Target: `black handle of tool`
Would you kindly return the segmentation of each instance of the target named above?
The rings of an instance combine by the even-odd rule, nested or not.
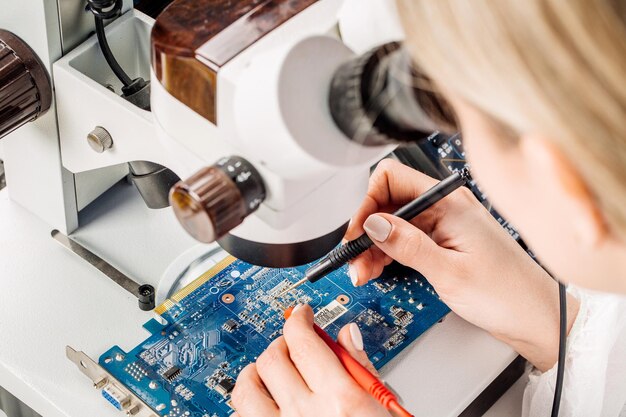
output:
[[[393,214],[405,220],[410,220],[429,208],[448,195],[468,182],[471,178],[470,171],[466,168],[444,179],[409,203],[402,207]],[[348,242],[330,252],[327,256],[305,271],[305,275],[310,283],[314,283],[331,272],[337,269],[364,252],[374,244],[367,234],[364,233],[358,238]]]

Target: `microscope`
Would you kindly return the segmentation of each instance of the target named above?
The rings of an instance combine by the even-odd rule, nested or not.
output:
[[[120,0],[27,1],[0,0],[0,135],[10,198],[69,240],[82,229],[79,213],[102,202],[101,197],[126,177],[135,186],[147,210],[163,210],[175,217],[178,225],[200,243],[216,243],[233,256],[255,265],[278,268],[307,264],[325,255],[340,243],[350,219],[365,197],[371,167],[402,143],[424,140],[437,130],[455,130],[455,120],[445,103],[411,63],[401,44],[403,36],[392,0],[183,0],[155,2]],[[520,369],[511,350],[496,345],[492,370],[473,379],[477,382],[449,412],[457,415],[504,370]],[[497,343],[479,335],[478,351]],[[463,328],[458,319],[450,326]]]
[[[410,62],[397,43],[388,43],[399,22],[391,22],[388,33],[370,34],[369,45],[359,45],[372,50],[360,55],[348,45],[362,42],[362,33],[328,17],[340,15],[342,1],[252,2],[176,1],[159,15],[151,32],[151,83],[125,74],[110,50],[102,22],[122,14],[121,1],[90,1],[86,4],[99,21],[98,40],[111,68],[125,85],[121,89],[123,102],[111,92],[97,91],[112,84],[77,90],[76,75],[101,76],[87,55],[99,52],[94,47],[56,65],[55,74],[63,166],[74,174],[127,163],[131,177],[150,209],[171,205],[181,225],[197,240],[207,243],[216,241],[228,252],[253,264],[274,267],[301,265],[320,258],[338,244],[346,231],[348,221],[365,196],[370,167],[393,150],[398,140],[421,140],[438,127],[421,108],[419,99],[429,93],[411,86]],[[46,70],[33,52],[12,33],[3,32],[4,45],[17,63],[7,65],[0,77],[6,85],[34,84],[27,98],[7,96],[6,109],[22,107],[5,115],[3,135],[50,109],[52,90]],[[74,91],[80,91],[84,105],[77,109]],[[27,75],[14,81],[16,71]],[[87,142],[75,139],[86,135]],[[121,105],[113,109],[112,100]],[[203,17],[211,9],[210,19]]]

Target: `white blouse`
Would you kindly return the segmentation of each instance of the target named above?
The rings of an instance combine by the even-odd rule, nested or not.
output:
[[[579,312],[567,340],[566,363],[560,412],[558,417],[626,417],[626,297],[570,288],[570,292],[581,301]],[[524,394],[522,416],[527,417],[550,417],[554,393],[557,365],[543,374],[535,369],[530,374],[529,381]]]

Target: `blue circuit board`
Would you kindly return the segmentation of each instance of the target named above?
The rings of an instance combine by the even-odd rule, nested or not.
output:
[[[363,287],[355,288],[351,285],[346,268],[340,269],[314,285],[305,285],[279,299],[273,298],[291,283],[299,280],[307,266],[284,269],[260,268],[230,257],[202,276],[155,310],[167,324],[152,320],[144,326],[152,335],[128,353],[115,346],[100,357],[99,364],[109,372],[162,417],[223,417],[231,415],[230,394],[239,372],[261,354],[271,341],[282,334],[284,309],[297,303],[309,303],[316,311],[316,322],[335,338],[342,325],[356,321],[363,334],[365,350],[378,370],[412,342],[446,315],[450,311],[421,274],[396,264],[388,267],[379,279]],[[417,146],[425,156],[430,169],[414,165],[441,179],[467,166],[461,135],[434,134]],[[503,227],[525,248],[517,231],[491,205],[487,197],[474,180],[467,185]],[[122,410],[119,394],[104,388],[103,397]]]
[[[461,134],[446,135],[435,131],[426,141],[422,141],[418,147],[425,154],[427,158],[433,165],[435,172],[431,170],[430,174],[442,179],[469,166],[467,161]],[[522,240],[517,230],[503,217],[499,213],[493,206],[480,186],[475,180],[471,180],[467,185],[478,199],[509,234],[527,250],[526,246]]]
[[[297,303],[309,303],[316,313],[316,322],[335,338],[341,326],[356,321],[363,334],[365,348],[376,368],[380,368],[396,356],[399,352],[445,316],[449,310],[423,276],[414,271],[395,264],[386,269],[381,278],[363,287],[353,288],[345,267],[312,285],[306,284],[276,300],[275,295],[302,277],[306,266],[283,269],[260,268],[230,257],[195,281],[155,310],[168,323],[163,325],[153,319],[144,326],[152,335],[128,353],[115,346],[101,356],[98,363],[162,417],[223,417],[231,415],[230,394],[239,372],[261,354],[271,341],[282,334],[284,309]],[[103,395],[119,409],[115,393],[104,390]]]

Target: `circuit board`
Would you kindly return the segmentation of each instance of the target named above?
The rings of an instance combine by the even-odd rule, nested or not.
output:
[[[376,368],[381,368],[412,342],[446,315],[450,311],[423,276],[417,272],[395,264],[387,268],[379,279],[357,289],[351,285],[345,266],[314,285],[306,284],[278,299],[274,297],[292,283],[301,279],[307,266],[283,269],[260,268],[229,257],[156,309],[165,324],[152,320],[143,326],[152,334],[140,345],[126,353],[116,345],[99,358],[99,364],[160,417],[225,417],[233,413],[230,396],[239,372],[258,357],[273,340],[282,334],[284,308],[306,302],[314,308],[317,324],[335,338],[342,325],[352,322],[358,323],[363,335],[365,349]],[[404,162],[441,179],[467,166],[461,135],[446,135],[435,133],[415,147],[424,155],[428,169],[408,161]],[[467,186],[515,240],[525,247],[517,231],[491,206],[488,198],[474,180]],[[118,409],[128,411],[127,395],[114,384],[108,384],[102,388],[102,395]]]
[[[433,165],[434,172],[430,170],[430,174],[442,179],[456,172],[468,167],[464,146],[462,140],[461,134],[446,135],[438,132],[435,132],[424,141],[419,144],[419,148]],[[507,232],[527,250],[526,246],[523,242],[517,230],[504,218],[494,208],[484,192],[475,180],[471,180],[468,184],[468,186],[477,198],[484,205]]]
[[[301,279],[307,266],[283,269],[262,268],[228,257],[217,266],[196,280],[155,310],[168,323],[163,325],[153,319],[144,326],[152,335],[128,353],[115,346],[100,357],[99,364],[162,417],[225,417],[234,412],[229,401],[238,373],[258,357],[273,340],[282,334],[283,310],[298,303],[307,303],[313,307],[317,324],[335,338],[342,326],[350,322],[357,322],[363,335],[365,349],[377,370],[389,362],[403,349],[446,315],[450,311],[423,276],[414,271],[395,264],[385,270],[382,277],[365,286],[356,288],[351,284],[345,267],[312,285],[306,284],[280,297],[274,297],[292,283]],[[112,384],[102,389],[103,396],[117,408],[123,409],[123,396]]]

